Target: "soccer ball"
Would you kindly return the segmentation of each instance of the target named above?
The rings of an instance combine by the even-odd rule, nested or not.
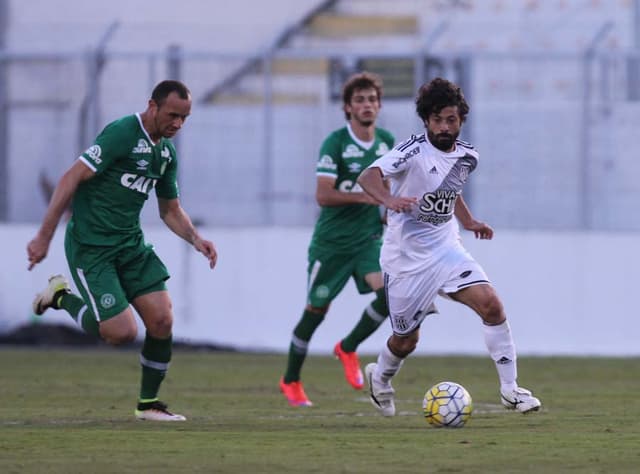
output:
[[[423,407],[424,415],[428,423],[436,427],[463,427],[472,415],[473,407],[471,396],[464,387],[454,382],[445,381],[436,384],[426,392],[423,402]]]

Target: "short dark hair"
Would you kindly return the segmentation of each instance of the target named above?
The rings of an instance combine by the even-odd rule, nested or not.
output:
[[[375,89],[378,97],[378,101],[381,102],[383,91],[382,80],[380,76],[376,74],[364,71],[359,73],[354,74],[348,78],[343,87],[342,95],[343,103],[343,107],[349,104],[356,90],[373,88]],[[350,120],[350,114],[345,111],[345,116],[347,120]]]
[[[151,99],[159,106],[161,106],[171,92],[176,92],[180,98],[185,100],[190,99],[191,95],[190,91],[184,83],[176,80],[164,80],[156,85],[152,92]]]
[[[432,113],[438,113],[444,108],[450,106],[457,106],[459,115],[463,123],[470,109],[467,103],[460,87],[453,83],[443,78],[438,77],[427,83],[422,85],[418,92],[416,100],[416,112],[423,122],[427,120]]]

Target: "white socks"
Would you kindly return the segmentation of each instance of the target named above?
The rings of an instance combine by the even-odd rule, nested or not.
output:
[[[491,357],[495,363],[501,386],[502,391],[511,391],[517,388],[517,369],[515,345],[513,341],[509,323],[505,320],[502,324],[494,326],[483,325],[483,330],[485,342]]]
[[[379,354],[377,361],[377,368],[375,374],[375,378],[379,380],[384,385],[389,385],[391,379],[400,369],[405,359],[399,357],[392,353],[386,344]]]

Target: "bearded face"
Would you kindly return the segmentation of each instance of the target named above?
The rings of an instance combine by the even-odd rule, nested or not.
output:
[[[459,115],[457,106],[449,106],[443,108],[437,113],[432,113],[425,122],[425,126],[427,131],[427,136],[431,144],[438,149],[444,152],[450,152],[454,150],[455,146],[455,142],[459,135],[462,123],[461,119]]]

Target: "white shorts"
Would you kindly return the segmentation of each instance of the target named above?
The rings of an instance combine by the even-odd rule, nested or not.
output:
[[[418,328],[427,315],[437,312],[434,302],[438,294],[445,296],[450,293],[455,293],[467,287],[480,284],[490,284],[487,276],[482,268],[462,246],[455,246],[433,265],[418,273],[398,276],[393,276],[385,273],[385,287],[393,332],[398,335],[406,335]]]

